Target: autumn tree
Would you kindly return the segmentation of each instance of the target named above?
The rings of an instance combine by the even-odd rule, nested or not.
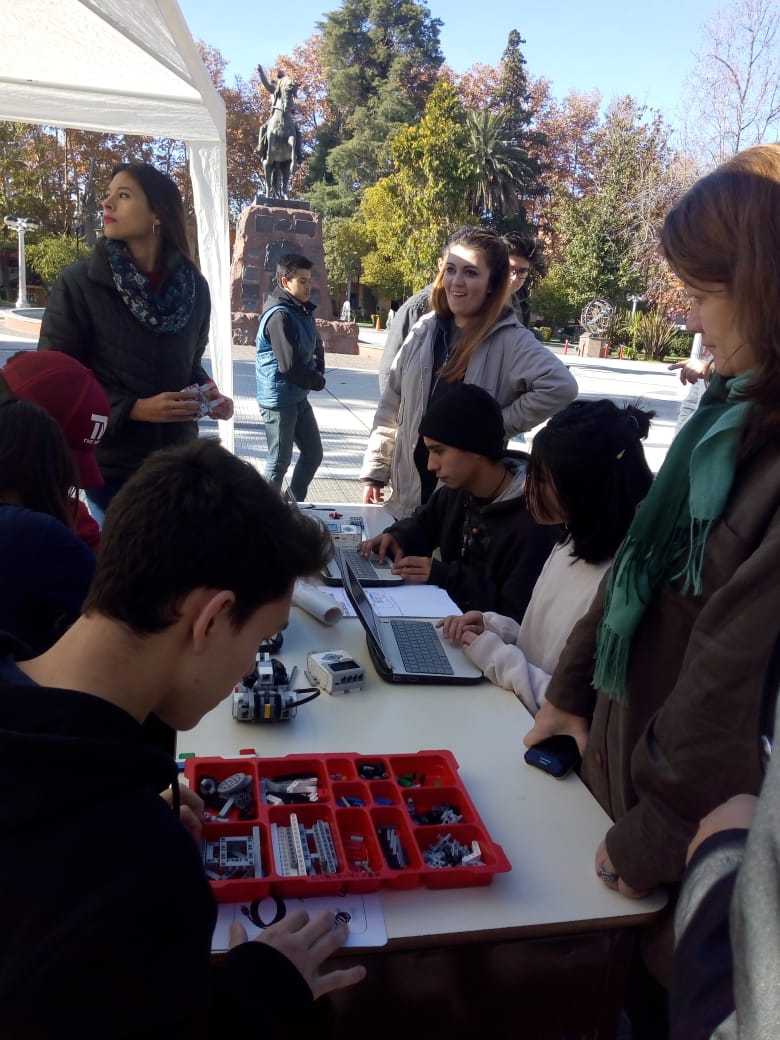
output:
[[[689,131],[706,163],[715,165],[744,148],[754,144],[777,140],[780,135],[780,0],[738,0],[719,11],[701,27],[703,40],[688,87],[692,116]]]
[[[418,0],[343,0],[341,8],[328,14],[318,26],[322,34],[321,57],[331,105],[331,116],[321,128],[308,176],[309,200],[324,216],[355,213],[363,190],[391,171],[389,142],[400,128],[416,121],[423,111],[443,60],[439,44],[440,20],[432,18],[426,5]]]

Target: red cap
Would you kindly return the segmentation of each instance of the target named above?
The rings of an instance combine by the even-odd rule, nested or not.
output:
[[[92,372],[72,356],[53,350],[30,350],[19,354],[7,362],[1,373],[15,396],[39,405],[53,417],[63,431],[78,467],[81,486],[87,489],[101,487],[105,484],[95,456],[95,449],[106,429],[111,408],[107,394]]]

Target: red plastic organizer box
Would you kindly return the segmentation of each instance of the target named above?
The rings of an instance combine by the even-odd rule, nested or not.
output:
[[[255,899],[270,894],[295,898],[348,891],[371,892],[380,888],[405,889],[423,885],[433,889],[488,885],[496,874],[512,868],[503,851],[490,837],[458,775],[458,763],[450,751],[440,750],[413,754],[375,756],[351,754],[292,755],[280,758],[188,758],[183,769],[191,788],[205,797],[207,814],[202,841],[204,863],[217,899],[223,903]]]

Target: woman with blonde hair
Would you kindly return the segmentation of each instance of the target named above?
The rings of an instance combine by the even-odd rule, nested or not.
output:
[[[577,397],[577,384],[564,365],[523,326],[508,305],[509,265],[506,243],[494,232],[474,226],[458,229],[448,241],[431,296],[432,310],[416,323],[396,356],[376,412],[360,476],[365,485],[364,502],[383,502],[382,488],[390,482],[393,494],[385,503],[397,519],[408,516],[433,493],[437,479],[427,470],[427,450],[419,433],[420,421],[432,402],[442,400],[454,383],[465,382],[482,387],[497,400],[502,410],[506,440],[539,424]]]
[[[703,346],[712,354],[714,375],[697,411],[678,434],[615,559],[601,595],[572,632],[526,743],[533,744],[557,732],[575,735],[583,751],[582,778],[615,822],[596,853],[595,868],[604,883],[632,897],[661,884],[678,885],[683,873],[687,847],[702,817],[734,794],[758,792],[762,776],[756,736],[764,674],[780,628],[780,310],[776,299],[780,275],[780,144],[748,148],[697,182],[668,214],[660,234],[661,249],[690,294],[689,331],[702,333]],[[669,915],[643,939],[645,961],[662,984],[667,981],[672,949]]]

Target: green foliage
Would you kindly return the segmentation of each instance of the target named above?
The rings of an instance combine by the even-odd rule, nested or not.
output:
[[[564,325],[576,310],[570,299],[563,269],[560,264],[553,264],[546,276],[539,281],[533,288],[530,299],[532,313],[539,315],[547,322],[556,327]]]
[[[71,236],[59,234],[43,237],[37,242],[26,243],[26,256],[28,265],[48,287],[54,282],[62,269],[77,259],[80,251],[86,255],[83,245],[79,247],[77,240]]]
[[[690,333],[678,331],[669,344],[667,350],[667,356],[677,359],[687,359],[690,355],[692,344],[692,336]]]
[[[440,20],[432,18],[426,5],[416,0],[343,0],[340,9],[330,12],[318,26],[322,32],[321,57],[333,115],[323,128],[311,169],[337,191],[327,199],[343,216],[355,213],[363,191],[391,170],[389,143],[400,128],[416,121],[422,113],[443,61],[439,43]],[[333,215],[334,209],[321,210],[325,216]]]
[[[484,109],[478,112],[467,112],[467,125],[469,133],[469,153],[472,165],[473,187],[470,194],[470,208],[472,213],[491,221],[516,214],[520,208],[520,196],[531,176],[527,153],[513,142],[507,119],[503,113],[494,113]]]
[[[363,280],[392,297],[403,296],[424,286],[434,274],[443,239],[450,228],[468,222],[466,200],[472,174],[466,147],[467,134],[465,115],[454,86],[442,80],[432,92],[423,116],[417,125],[403,128],[392,141],[390,150],[396,171],[365,191],[361,205],[361,212],[371,243],[371,251],[363,259]]]
[[[552,337],[552,328],[548,326],[542,326],[538,329],[540,334],[542,342],[549,342]]]
[[[666,316],[657,310],[637,315],[638,335],[644,349],[645,357],[649,360],[662,360],[677,334],[677,328]]]

